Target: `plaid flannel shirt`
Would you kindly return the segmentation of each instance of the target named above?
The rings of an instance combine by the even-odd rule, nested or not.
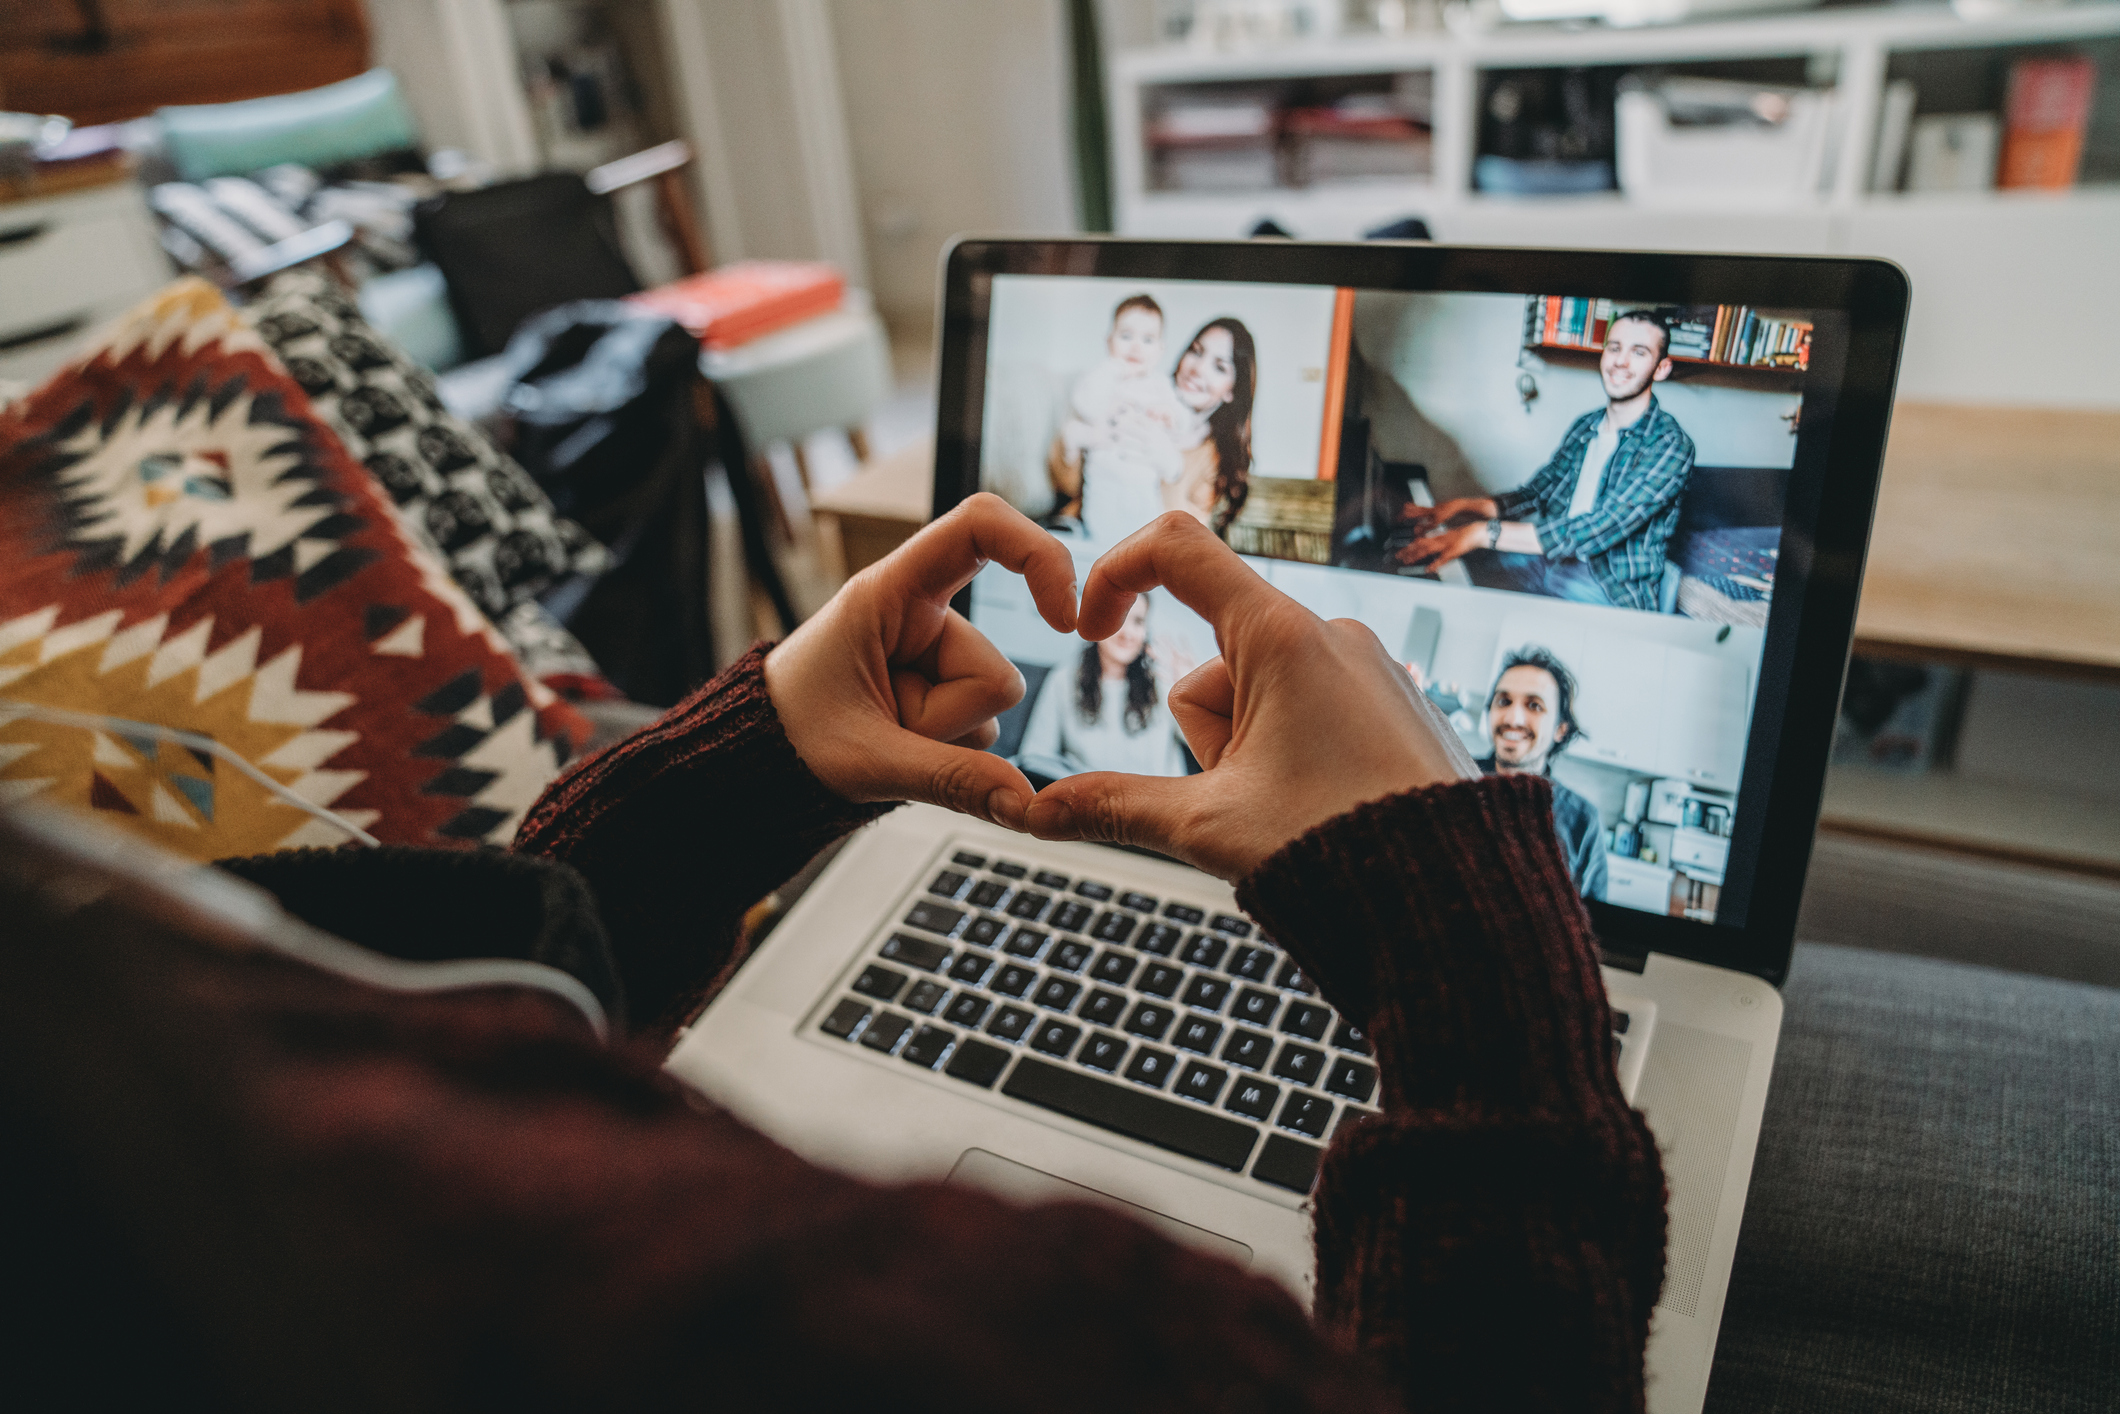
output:
[[[1696,456],[1693,441],[1652,396],[1646,415],[1621,431],[1590,512],[1570,517],[1567,510],[1588,448],[1606,411],[1601,408],[1584,414],[1571,425],[1551,460],[1524,486],[1496,497],[1500,519],[1533,522],[1547,558],[1583,560],[1616,606],[1657,612],[1667,544],[1679,517],[1681,500]]]

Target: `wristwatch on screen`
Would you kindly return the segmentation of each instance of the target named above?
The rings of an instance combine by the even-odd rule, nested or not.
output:
[[[1487,523],[1487,546],[1490,550],[1498,549],[1502,526],[1500,518],[1491,518]]]

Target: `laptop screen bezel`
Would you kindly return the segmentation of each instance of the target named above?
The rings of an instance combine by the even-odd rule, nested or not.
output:
[[[1739,793],[1733,855],[1756,850],[1750,879],[1723,893],[1724,911],[1739,920],[1710,923],[1660,916],[1590,899],[1589,909],[1608,958],[1623,962],[1658,952],[1746,972],[1779,986],[1787,973],[1850,647],[1910,296],[1905,272],[1883,260],[1452,246],[1412,242],[1171,241],[1097,237],[1042,239],[962,237],[946,253],[940,312],[934,513],[941,515],[978,490],[985,373],[986,297],[993,275],[1059,275],[1352,287],[1357,290],[1579,295],[1682,305],[1729,304],[1839,312],[1846,322],[1822,321],[1806,381],[1799,446],[1788,493],[1774,599]],[[969,589],[955,606],[970,616]]]

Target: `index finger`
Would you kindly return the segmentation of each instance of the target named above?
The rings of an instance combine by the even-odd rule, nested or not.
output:
[[[1022,576],[1043,617],[1057,632],[1072,632],[1076,619],[1074,562],[1067,546],[992,493],[977,493],[917,533],[878,567],[899,595],[946,602],[991,562]]]
[[[1247,609],[1293,602],[1270,585],[1197,518],[1183,511],[1168,511],[1114,546],[1094,563],[1082,594],[1078,631],[1085,640],[1098,641],[1118,631],[1136,596],[1161,586],[1201,615],[1220,633],[1231,618]]]

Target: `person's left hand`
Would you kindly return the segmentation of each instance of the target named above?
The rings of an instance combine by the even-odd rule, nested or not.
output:
[[[1411,542],[1395,553],[1400,564],[1421,565],[1431,570],[1438,569],[1474,550],[1487,548],[1489,529],[1487,521],[1477,521],[1466,525],[1438,531]]]
[[[767,691],[791,742],[806,766],[824,785],[849,801],[920,799],[1019,830],[1034,791],[1018,768],[985,750],[997,737],[995,717],[1022,699],[1024,679],[1006,657],[949,606],[949,600],[991,561],[1024,577],[1043,617],[1059,633],[1073,632],[1076,613],[1075,569],[1069,549],[996,496],[984,493],[971,497],[847,583],[827,605],[769,653],[763,666]]]

